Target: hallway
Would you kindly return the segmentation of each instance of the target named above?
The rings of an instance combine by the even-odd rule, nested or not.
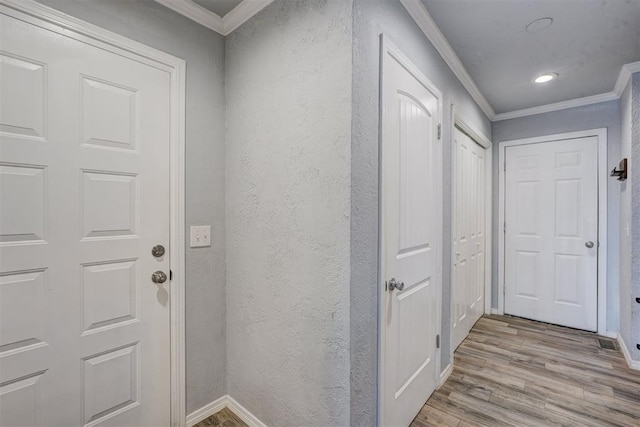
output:
[[[443,386],[433,394],[412,423],[412,427],[439,425],[456,426],[485,425],[540,426],[561,425],[601,426],[605,425],[640,426],[640,372],[629,369],[616,343],[606,338],[601,339],[616,346],[616,350],[601,348],[596,334],[512,317],[490,315],[480,319],[454,354],[454,371]]]

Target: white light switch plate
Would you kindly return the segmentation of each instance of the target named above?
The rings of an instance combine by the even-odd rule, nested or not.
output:
[[[211,246],[211,226],[190,226],[190,247],[207,247]]]

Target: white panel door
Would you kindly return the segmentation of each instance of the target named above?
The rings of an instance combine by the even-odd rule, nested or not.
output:
[[[169,244],[169,154],[170,82],[168,73],[5,15],[0,16],[0,426],[161,426],[170,424],[170,388],[169,281],[159,286],[151,282],[151,274],[158,269],[169,274],[169,255],[154,259],[150,249],[156,244]]]
[[[592,331],[597,331],[598,181],[597,172],[598,160],[596,136],[576,139],[506,147],[505,205],[505,313],[541,321]]]
[[[453,287],[452,291],[453,305],[452,323],[453,349],[457,348],[484,312],[484,300],[485,262],[484,258],[485,244],[486,186],[485,181],[485,150],[456,127],[453,140],[454,148],[454,168],[455,172],[453,206]]]
[[[384,413],[383,426],[405,426],[409,424],[435,389],[438,376],[436,338],[439,326],[439,292],[441,276],[440,252],[441,248],[441,147],[437,130],[441,115],[440,93],[420,77],[405,68],[406,60],[399,62],[397,57],[386,52],[383,57],[382,179],[382,269],[386,283],[383,301],[383,385]],[[392,289],[391,278],[400,283],[401,289]]]

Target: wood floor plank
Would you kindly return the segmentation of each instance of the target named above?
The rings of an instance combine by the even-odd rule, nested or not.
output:
[[[600,348],[597,334],[508,316],[489,315],[480,319],[454,354],[454,369],[446,383],[430,397],[414,421],[411,427],[440,426],[468,427],[473,426],[609,426],[640,427],[640,373],[628,367],[615,342],[615,349]]]

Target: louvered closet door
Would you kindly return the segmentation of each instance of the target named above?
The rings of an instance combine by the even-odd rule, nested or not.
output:
[[[73,426],[90,425],[113,426],[165,426],[169,424],[170,390],[169,282],[157,286],[150,279],[155,270],[169,271],[169,257],[154,258],[151,254],[152,245],[169,243],[169,144],[170,82],[168,73],[5,15],[0,17],[0,426]]]
[[[486,209],[485,150],[456,127],[454,134],[454,167],[455,175],[453,203],[453,287],[452,291],[453,305],[453,349],[457,348],[467,335],[472,327],[484,313],[485,277],[485,216]]]

